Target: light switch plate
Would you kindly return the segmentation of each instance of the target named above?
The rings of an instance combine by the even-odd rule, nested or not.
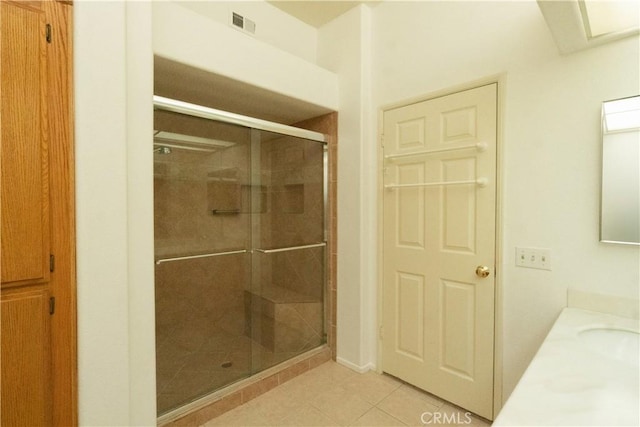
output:
[[[516,258],[515,262],[516,266],[521,267],[538,269],[551,270],[551,250],[547,248],[534,248],[516,247]]]

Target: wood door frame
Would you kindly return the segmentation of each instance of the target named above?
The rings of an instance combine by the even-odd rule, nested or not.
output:
[[[75,194],[74,115],[73,34],[73,5],[71,1],[47,0],[43,5],[48,21],[53,24],[48,52],[48,106],[50,187],[51,243],[50,249],[55,258],[55,268],[50,277],[50,291],[55,300],[55,313],[51,318],[51,349],[53,426],[78,425],[77,348],[76,250]]]
[[[384,283],[383,270],[383,263],[384,197],[384,152],[383,147],[384,113],[389,110],[453,94],[491,84],[497,84],[496,145],[496,209],[495,257],[494,334],[493,408],[493,418],[497,415],[502,407],[503,401],[503,304],[502,258],[503,250],[503,213],[502,204],[504,187],[502,184],[504,155],[503,151],[505,90],[507,74],[501,73],[439,90],[423,95],[379,107],[377,131],[378,138],[377,151],[377,237],[378,241],[377,256],[377,330],[381,332],[383,325],[383,287]],[[377,345],[376,372],[383,373],[382,349],[383,345],[381,334],[377,333]]]

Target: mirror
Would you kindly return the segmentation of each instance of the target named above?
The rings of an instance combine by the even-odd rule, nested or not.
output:
[[[601,218],[600,241],[604,242],[630,244],[640,244],[640,96],[631,97],[604,102],[602,112],[602,140],[603,144],[602,159]]]

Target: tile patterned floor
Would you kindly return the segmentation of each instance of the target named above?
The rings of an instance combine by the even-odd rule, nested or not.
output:
[[[466,411],[410,386],[388,375],[379,375],[373,372],[359,374],[334,362],[328,362],[272,390],[245,404],[206,423],[203,427],[226,426],[422,426],[428,425],[439,426],[490,426],[490,422],[475,416],[467,416]],[[435,414],[431,418],[424,413]]]

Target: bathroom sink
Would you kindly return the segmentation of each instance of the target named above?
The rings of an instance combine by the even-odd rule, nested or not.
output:
[[[639,333],[633,331],[620,329],[606,328],[593,328],[581,331],[578,335],[579,340],[586,344],[589,348],[595,352],[620,361],[638,366],[640,348]]]

